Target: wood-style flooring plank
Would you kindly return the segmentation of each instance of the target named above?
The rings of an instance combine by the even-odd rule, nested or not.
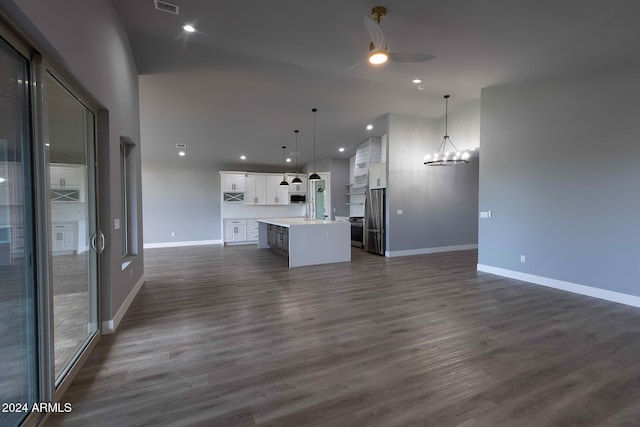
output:
[[[477,251],[467,251],[387,259],[353,248],[352,262],[289,269],[283,256],[251,246],[201,247],[145,250],[145,282],[115,334],[103,338],[64,397],[74,407],[71,413],[52,416],[47,426],[298,426],[496,426],[633,425],[640,413],[636,404],[640,395],[640,309],[508,279],[476,271]]]

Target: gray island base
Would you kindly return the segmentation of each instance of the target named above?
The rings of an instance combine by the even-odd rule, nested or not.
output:
[[[294,267],[351,261],[351,247],[350,224],[346,222],[341,222],[296,218],[280,218],[258,219],[258,249],[270,248],[277,249],[288,255],[289,267]]]

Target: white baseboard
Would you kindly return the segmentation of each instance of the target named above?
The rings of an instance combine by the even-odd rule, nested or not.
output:
[[[200,241],[189,241],[173,242],[151,243],[145,243],[142,247],[146,249],[149,248],[163,248],[176,247],[189,246],[212,245],[222,245],[224,240],[202,240]]]
[[[465,245],[449,246],[429,248],[424,248],[407,250],[391,251],[386,251],[385,254],[386,257],[392,257],[407,256],[416,255],[431,254],[435,253],[457,251],[464,250],[477,249],[479,244],[467,244]]]
[[[480,271],[527,282],[592,297],[623,304],[636,307],[640,307],[640,297],[608,290],[587,286],[565,281],[515,271],[481,264],[477,264],[477,270]]]
[[[136,284],[131,291],[112,319],[102,322],[102,334],[110,334],[114,333],[122,319],[126,313],[130,305],[133,301],[135,297],[144,283],[144,274]]]

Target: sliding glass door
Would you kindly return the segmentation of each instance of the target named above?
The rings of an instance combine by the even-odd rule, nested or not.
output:
[[[97,287],[98,280],[97,257],[105,242],[97,229],[95,166],[95,114],[59,80],[48,71],[44,77],[45,121],[45,131],[50,222],[49,244],[50,286],[53,296],[53,318],[54,368],[56,385],[60,383],[98,331],[98,310]]]
[[[0,20],[0,404],[0,427],[37,423],[43,414],[30,411],[36,402],[57,402],[100,335],[99,296],[99,256],[105,244],[99,225],[97,209],[96,113],[79,90],[62,77],[26,43]]]
[[[0,38],[0,341],[0,401],[4,405],[0,413],[0,426],[18,425],[29,413],[25,410],[39,399],[38,385],[37,319],[36,290],[34,263],[34,228],[31,153],[31,113],[29,86],[29,61]]]

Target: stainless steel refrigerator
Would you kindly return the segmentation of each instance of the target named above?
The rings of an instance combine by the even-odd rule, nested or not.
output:
[[[385,189],[375,189],[367,191],[365,202],[365,222],[364,245],[365,249],[369,252],[381,255],[385,254]]]

